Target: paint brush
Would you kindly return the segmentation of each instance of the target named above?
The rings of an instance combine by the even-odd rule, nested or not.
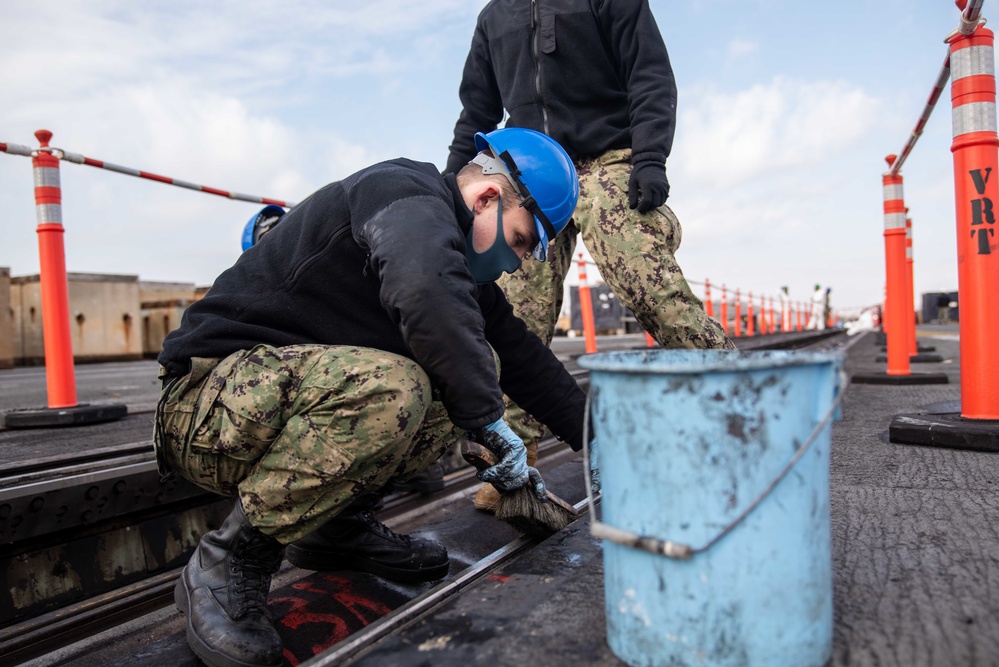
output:
[[[530,536],[543,539],[567,526],[579,516],[574,506],[547,490],[547,500],[540,500],[528,485],[509,492],[500,491],[500,497],[495,510],[496,517]],[[498,460],[495,454],[484,446],[473,441],[465,440],[461,446],[461,453],[464,459],[480,471],[497,464]]]

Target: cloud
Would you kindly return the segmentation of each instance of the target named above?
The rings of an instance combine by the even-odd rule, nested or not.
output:
[[[805,288],[816,282],[834,286],[842,305],[863,303],[864,293],[877,295],[882,261],[880,169],[885,136],[904,138],[905,122],[899,120],[890,104],[859,86],[843,82],[774,77],[771,81],[732,91],[719,90],[714,84],[688,89],[680,102],[677,139],[667,167],[672,187],[670,202],[683,224],[684,238],[679,260],[690,280],[702,280],[705,275],[747,292],[775,294],[781,284],[790,284],[795,299],[808,294]],[[858,177],[869,179],[868,187],[857,187]],[[885,123],[894,123],[894,130],[885,133]]]
[[[680,170],[697,181],[715,181],[722,178],[728,184],[743,182],[793,167],[800,167],[850,150],[876,127],[882,103],[863,89],[845,82],[807,81],[776,77],[768,84],[760,84],[735,92],[723,92],[710,87],[693,87],[681,101],[674,158],[670,160],[671,168]]]
[[[93,158],[223,190],[298,202],[314,190],[371,162],[367,146],[333,129],[307,133],[278,119],[248,100],[220,91],[199,87],[191,79],[171,72],[158,72],[141,80],[105,86],[101,95],[79,95],[69,115],[54,102],[33,105],[34,113],[5,128],[3,141],[34,145],[33,128],[49,126],[55,133],[52,145]],[[232,201],[103,170],[64,162],[61,168],[68,268],[72,271],[130,273],[149,279],[185,279],[207,284],[238,256],[239,230],[259,205]],[[38,271],[29,159],[0,155],[0,200],[8,211],[11,227],[6,235],[7,251],[0,260],[18,276]]]
[[[225,190],[297,202],[319,187],[382,157],[367,137],[351,133],[350,124],[331,122],[336,107],[353,103],[346,88],[339,90],[333,79],[351,76],[384,86],[386,72],[402,72],[436,56],[426,29],[468,13],[467,3],[450,0],[432,4],[384,0],[352,5],[312,2],[284,3],[278,10],[273,2],[205,3],[178,2],[162,7],[107,0],[81,5],[69,2],[3,4],[0,15],[8,39],[0,53],[0,86],[16,103],[5,108],[2,141],[34,145],[33,131],[45,126],[55,133],[52,145],[93,158]],[[211,281],[238,253],[238,231],[257,207],[83,166],[63,163],[62,175],[69,270],[131,272],[147,277]],[[0,155],[0,201],[8,212],[7,251],[0,260],[18,275],[38,271],[29,160]],[[320,127],[301,122],[311,111],[326,109]],[[386,50],[385,45],[411,42],[422,48]],[[314,97],[321,90],[333,90],[331,98]]]
[[[465,0],[439,0],[431,4],[420,0],[368,0],[362,3],[333,3],[316,0],[280,3],[261,0],[204,3],[185,0],[160,5],[119,0],[95,2],[4,3],[0,10],[0,21],[5,27],[5,47],[0,54],[0,84],[12,99],[47,89],[64,98],[112,83],[140,79],[167,70],[182,72],[196,80],[222,82],[227,86],[253,88],[294,79],[345,77],[394,71],[411,71],[434,59],[452,44],[429,37],[471,16],[479,9]]]
[[[730,58],[737,59],[755,52],[760,48],[758,43],[738,38],[736,38],[729,42],[727,51]]]

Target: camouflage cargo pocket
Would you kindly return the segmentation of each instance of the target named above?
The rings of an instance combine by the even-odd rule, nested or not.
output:
[[[277,433],[229,411],[221,401],[196,430],[183,454],[182,473],[198,485],[224,495],[234,495],[240,481],[247,476],[255,463],[264,454]]]
[[[288,389],[296,384],[291,369],[282,366],[273,354],[261,356],[256,349],[226,359],[232,362],[221,377],[216,377],[218,390],[211,393],[206,390],[203,394],[191,440],[192,447],[201,450],[209,449],[219,455],[240,461],[256,461],[263,455],[284,427],[285,411],[291,400],[287,393]]]
[[[299,415],[289,420],[282,435],[282,446],[270,448],[259,463],[248,473],[240,487],[245,510],[255,525],[269,535],[282,530],[289,541],[309,533],[329,517],[329,512],[347,505],[360,491],[362,484],[347,475],[355,463],[355,454],[340,446],[325,436],[321,428],[306,416]],[[294,527],[289,533],[289,525]]]
[[[278,427],[261,423],[242,413],[241,406],[226,391],[219,396],[201,424],[197,426],[190,440],[190,455],[198,460],[204,481],[210,481],[223,493],[230,496],[236,492],[236,487],[248,474],[257,461],[263,457],[282,430]]]
[[[154,446],[158,470],[162,476],[177,472],[188,478],[181,464],[194,423],[198,415],[203,388],[210,373],[219,363],[218,359],[194,358],[192,362],[192,370],[184,376],[173,378],[163,389],[156,410],[154,434]],[[161,368],[160,378],[165,375],[165,369]]]
[[[229,391],[230,377],[234,367],[241,363],[247,352],[240,351],[226,358],[212,368],[199,388],[186,393],[177,408],[188,414],[189,432],[175,447],[175,467],[178,473],[198,485],[211,491],[225,495],[234,495],[239,481],[247,475],[253,460],[259,458],[277,432],[263,432],[252,423],[247,423],[243,416],[228,409],[225,394]],[[199,360],[195,359],[193,364],[195,373],[199,371]]]
[[[206,419],[195,431],[191,439],[191,447],[197,450],[209,450],[218,455],[242,461],[254,461],[260,458],[280,432],[280,430],[258,422],[233,410],[220,397]]]

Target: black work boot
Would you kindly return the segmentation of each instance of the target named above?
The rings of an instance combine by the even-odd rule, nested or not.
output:
[[[249,523],[237,498],[234,509],[220,528],[203,536],[193,556],[183,571],[175,589],[175,601],[179,610],[187,616],[187,639],[194,653],[211,667],[277,666],[283,664],[282,644],[266,605],[271,576],[280,567],[283,547],[277,540],[261,533]]]
[[[443,490],[445,487],[443,466],[440,461],[436,461],[423,471],[419,473],[407,480],[395,483],[395,489],[399,491],[410,491],[418,493],[422,495],[428,495]]]
[[[340,514],[312,533],[287,546],[286,557],[296,567],[318,571],[349,570],[368,572],[389,580],[403,582],[426,582],[443,578],[449,570],[449,560],[445,547],[433,540],[397,534],[376,519],[372,511],[379,499],[379,494],[366,494],[359,497]]]

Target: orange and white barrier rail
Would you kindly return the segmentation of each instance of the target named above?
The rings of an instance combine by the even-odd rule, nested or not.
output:
[[[104,169],[118,173],[219,196],[235,200],[264,204],[271,204],[287,208],[294,206],[295,202],[287,202],[282,200],[239,193],[193,183],[137,169],[99,160],[45,145],[35,149],[17,144],[0,142],[0,152],[5,152],[9,154],[32,157],[40,153],[48,153],[56,159],[65,161]]]
[[[934,84],[926,104],[914,129],[894,163],[890,166],[889,173],[894,176],[899,172],[906,159],[911,152],[919,138],[942,93],[951,74],[951,54],[949,49],[946,57]],[[956,4],[962,8],[960,26],[947,38],[946,43],[958,35],[969,35],[985,22],[981,17],[981,8],[984,0],[973,0],[962,7],[960,0]]]
[[[54,410],[78,407],[69,317],[68,286],[63,236],[60,171],[60,161],[82,164],[236,200],[290,207],[295,204],[274,199],[226,191],[97,160],[49,146],[53,134],[47,130],[38,130],[35,134],[40,146],[34,149],[17,144],[0,142],[0,152],[32,158],[40,264],[40,281],[48,408]]]

